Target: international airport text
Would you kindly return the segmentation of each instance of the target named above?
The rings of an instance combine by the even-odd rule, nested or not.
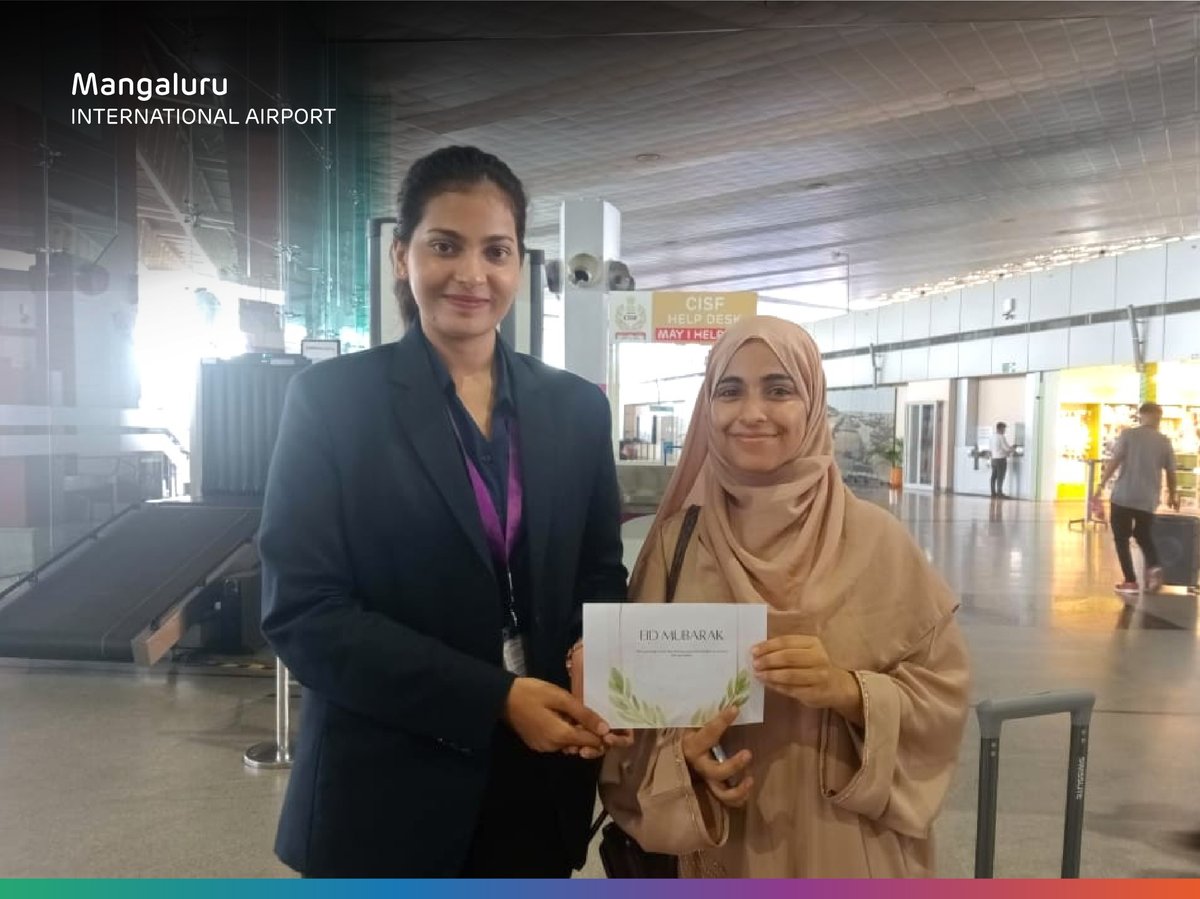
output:
[[[158,108],[72,108],[71,113],[71,125],[286,125],[332,124],[335,108],[248,108],[244,115],[222,108],[206,109],[166,107]]]
[[[163,124],[240,125],[332,124],[335,108],[250,108],[242,115],[224,108],[169,107],[161,108],[79,107],[71,109],[71,123],[78,125],[158,125]],[[178,72],[166,77],[114,78],[76,72],[73,77],[71,91],[73,96],[135,97],[144,103],[156,97],[168,98],[213,96],[222,98],[228,94],[228,80],[224,77],[181,77]]]

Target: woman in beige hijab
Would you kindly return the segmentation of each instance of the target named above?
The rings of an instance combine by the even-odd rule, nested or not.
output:
[[[613,819],[647,850],[679,855],[681,876],[744,877],[901,877],[933,874],[932,826],[953,775],[967,711],[968,665],[964,642],[953,617],[958,602],[902,525],[886,510],[858,499],[844,486],[833,458],[819,351],[802,328],[778,319],[757,316],[732,327],[714,347],[680,462],[631,576],[631,600],[662,603],[669,566],[688,505],[702,507],[681,568],[675,599],[681,602],[743,602],[768,604],[768,641],[755,648],[756,670],[767,689],[764,724],[732,727],[737,709],[728,709],[701,730],[640,731],[632,747],[610,751],[601,776],[601,796]],[[719,742],[729,760],[718,764],[709,751]]]

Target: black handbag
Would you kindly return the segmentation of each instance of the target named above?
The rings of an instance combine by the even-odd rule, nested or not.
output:
[[[606,876],[611,879],[653,879],[678,877],[678,858],[673,855],[647,852],[614,822],[608,822],[603,828],[599,852]],[[602,813],[593,826],[593,833],[603,823],[606,813]]]
[[[592,825],[591,838],[603,827],[599,852],[606,876],[611,879],[678,878],[678,858],[673,855],[648,852],[614,822],[604,823],[608,813],[603,811]],[[673,601],[683,560],[701,508],[694,504],[686,511],[667,578],[665,602],[669,603]]]

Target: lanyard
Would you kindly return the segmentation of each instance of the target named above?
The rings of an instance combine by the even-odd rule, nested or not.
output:
[[[509,617],[514,628],[519,630],[509,562],[515,545],[523,513],[523,490],[520,478],[520,460],[515,420],[508,421],[509,437],[509,450],[507,480],[507,499],[506,520],[502,528],[497,509],[483,477],[466,449],[454,418],[450,414],[450,420],[466,464],[487,541],[496,565],[505,573],[508,591],[507,600]]]

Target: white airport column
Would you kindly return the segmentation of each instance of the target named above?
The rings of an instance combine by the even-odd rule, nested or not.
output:
[[[598,385],[612,396],[608,384],[611,337],[607,311],[607,262],[620,259],[620,213],[614,206],[602,200],[580,199],[563,202],[560,212],[560,236],[566,369]]]
[[[620,432],[620,418],[617,357],[610,324],[607,276],[608,262],[619,260],[621,215],[618,209],[606,201],[591,199],[579,199],[563,202],[560,213],[560,228],[564,329],[564,364],[566,369],[600,386],[609,399],[612,422],[613,452],[617,450]]]

